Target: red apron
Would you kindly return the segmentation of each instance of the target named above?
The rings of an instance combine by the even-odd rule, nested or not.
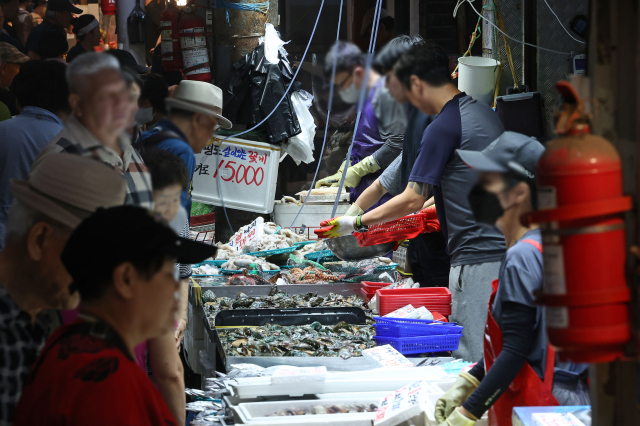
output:
[[[548,343],[544,381],[540,379],[528,362],[524,364],[520,371],[508,388],[489,410],[489,426],[512,426],[512,411],[514,406],[556,406],[560,405],[552,393],[553,376],[555,356],[555,351]],[[489,370],[502,350],[503,344],[503,336],[500,328],[491,313],[491,308],[498,289],[498,279],[492,282],[493,291],[489,301],[489,309],[487,321],[485,328],[484,359],[486,371]],[[534,246],[542,253],[542,247],[536,240],[522,240]]]

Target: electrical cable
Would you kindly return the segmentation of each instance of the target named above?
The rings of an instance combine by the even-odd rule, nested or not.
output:
[[[364,78],[360,92],[358,104],[358,109],[352,139],[346,156],[344,169],[341,177],[333,207],[331,217],[335,217],[347,172],[350,162],[351,154],[361,116],[367,90],[368,80],[373,59],[373,54],[375,50],[375,43],[377,40],[380,12],[382,4],[382,0],[376,0],[377,2],[375,7],[374,16],[372,27],[371,37],[366,61]],[[314,260],[320,264],[325,245],[325,241],[323,241],[318,258]]]
[[[237,137],[250,132],[254,130],[260,126],[270,118],[286,98],[302,66],[298,66],[291,80],[282,97],[269,114],[261,121],[251,128],[242,132],[232,135],[227,136],[219,142],[219,146],[221,146],[223,142],[232,137]],[[218,173],[219,163],[218,161],[219,157],[219,149],[216,152],[216,178],[217,188],[220,199],[227,222],[230,229],[233,235],[234,232],[229,219],[220,185],[220,173]],[[309,40],[301,59],[300,64],[304,63],[307,54],[315,33],[324,5],[325,0],[322,0],[314,26]]]
[[[580,43],[585,44],[585,42],[580,40],[576,38],[569,32],[561,21],[560,19],[553,9],[552,9],[547,0],[543,0],[549,9],[556,18],[563,29],[572,39]]]
[[[380,12],[382,4],[382,0],[376,0],[377,2],[375,8],[374,17],[371,34],[376,36],[371,37],[366,62],[364,78],[360,92],[358,104],[358,110],[352,138],[345,160],[345,166],[340,181],[337,194],[332,211],[331,217],[335,217],[335,216],[344,184],[348,168],[350,164],[351,154],[363,108],[365,99],[370,71],[373,60],[373,55],[375,51],[375,44],[377,40]]]
[[[496,29],[496,30],[502,34],[506,37],[520,44],[523,44],[540,50],[547,51],[553,53],[565,55],[570,56],[573,54],[571,53],[558,51],[546,48],[522,41],[515,38],[507,34],[495,25],[494,23],[487,19],[481,14],[477,10],[472,3],[473,0],[464,0],[469,3],[474,12],[481,18],[483,19]]]
[[[294,225],[310,197],[315,184],[322,160],[327,138],[332,105],[333,101],[335,83],[335,77],[337,65],[337,61],[334,60],[332,66],[331,83],[329,91],[329,96],[327,113],[327,117],[325,121],[325,126],[322,147],[318,159],[318,163],[316,169],[308,194],[290,226],[289,229]],[[336,38],[336,44],[339,40],[339,36],[343,5],[343,0],[340,0],[340,8]]]

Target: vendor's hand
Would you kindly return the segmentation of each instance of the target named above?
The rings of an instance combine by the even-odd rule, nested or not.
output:
[[[467,413],[463,414],[462,411],[461,413],[462,408],[458,408],[453,410],[451,414],[446,418],[446,420],[440,423],[439,426],[473,426],[476,424],[477,420],[469,418],[464,414],[472,416],[472,415],[464,410]]]
[[[439,232],[441,229],[440,223],[437,214],[435,206],[432,206],[422,210],[421,211],[422,214],[426,214],[427,216],[426,224],[423,233]]]
[[[345,214],[345,216],[357,216],[361,215],[365,213],[366,212],[359,207],[359,206],[354,203],[354,204],[351,205]]]
[[[338,187],[342,175],[341,171],[337,173],[328,177],[321,179],[316,182],[315,187],[317,189],[323,187]]]
[[[435,206],[429,206],[431,207],[423,208],[420,212],[420,213],[427,214],[427,219],[431,220],[432,219],[436,219],[438,218],[436,208]]]
[[[178,322],[178,326],[175,330],[176,346],[177,350],[179,350],[184,337],[185,329],[186,329],[187,321],[185,318],[181,318]]]
[[[468,373],[462,372],[451,388],[436,402],[435,409],[435,415],[436,421],[440,424],[448,420],[448,418],[455,409],[461,406],[476,389],[479,385],[479,381],[475,377]]]
[[[356,217],[352,216],[341,216],[339,217],[321,221],[321,228],[313,231],[318,235],[319,238],[334,238],[352,234],[355,230],[355,221]]]

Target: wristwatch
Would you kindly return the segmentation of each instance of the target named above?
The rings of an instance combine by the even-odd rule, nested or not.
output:
[[[357,232],[362,232],[360,233],[366,232],[370,229],[369,228],[367,225],[363,225],[361,222],[362,217],[363,215],[362,214],[357,216],[355,221],[355,225],[354,227]]]

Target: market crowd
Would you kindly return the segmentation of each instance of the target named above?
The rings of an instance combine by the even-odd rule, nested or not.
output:
[[[116,49],[94,53],[102,38],[97,19],[83,14],[67,0],[38,1],[32,5],[16,0],[0,0],[0,193],[0,425],[81,424],[120,424],[177,425],[186,423],[183,369],[178,351],[186,325],[189,266],[212,256],[217,248],[189,240],[189,222],[195,155],[203,150],[219,127],[230,129],[233,124],[222,115],[222,90],[209,83],[184,80],[169,88],[169,77],[139,64],[130,53]],[[524,365],[532,370],[524,384],[536,389],[555,370],[553,399],[577,401],[576,390],[584,392],[581,369],[554,364],[547,342],[543,313],[533,302],[533,293],[542,286],[541,236],[538,228],[521,225],[519,216],[535,208],[535,164],[545,148],[532,138],[506,131],[492,109],[459,91],[452,82],[446,52],[415,37],[402,36],[385,42],[371,70],[367,68],[365,55],[352,43],[338,42],[327,55],[325,66],[329,77],[335,64],[337,88],[344,102],[356,103],[361,88],[367,82],[366,124],[356,130],[356,144],[346,178],[354,202],[346,216],[325,221],[324,237],[336,237],[428,207],[443,229],[412,240],[412,251],[420,268],[417,281],[450,287],[454,293],[452,318],[466,327],[457,357],[478,362],[438,403],[437,414],[449,426],[472,425],[519,376]],[[488,358],[483,342],[485,321],[491,321],[504,344]],[[70,25],[79,42],[67,53],[66,34]],[[347,166],[343,164],[335,174],[319,182],[331,185]],[[491,281],[499,279],[500,288],[492,288]],[[389,32],[392,21],[383,14]],[[481,176],[472,180],[471,168]],[[372,26],[364,20],[363,33]]]

